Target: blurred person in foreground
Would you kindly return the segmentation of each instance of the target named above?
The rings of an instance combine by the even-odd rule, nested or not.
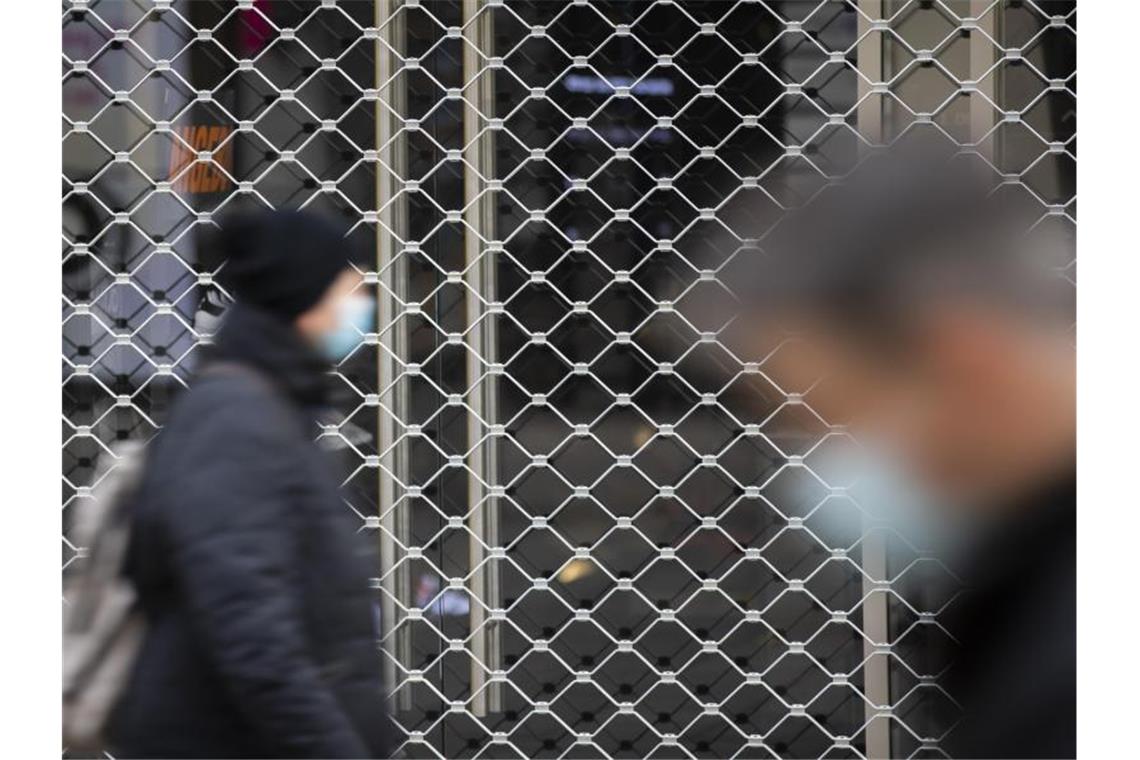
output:
[[[314,414],[324,403],[327,370],[359,341],[372,313],[372,299],[363,293],[344,237],[325,221],[296,212],[259,212],[229,219],[212,244],[226,261],[222,274],[236,295],[194,384],[174,405],[167,424],[153,443],[137,502],[127,572],[138,591],[148,625],[146,640],[111,725],[112,752],[118,757],[383,757],[389,749],[375,614],[369,591],[370,559],[338,494],[338,484],[314,441]]]
[[[962,706],[961,718],[942,743],[952,758],[1075,757],[1076,749],[1075,351],[1073,346],[1074,286],[1045,264],[1048,246],[1023,234],[1044,212],[1038,205],[1026,214],[1005,203],[995,181],[970,158],[917,149],[878,156],[791,216],[773,232],[750,277],[748,329],[766,337],[766,352],[795,332],[809,350],[774,354],[763,366],[774,379],[816,384],[804,398],[829,423],[845,424],[865,449],[862,475],[874,483],[860,505],[934,548],[961,574],[965,590],[939,618],[961,645],[943,683]]]

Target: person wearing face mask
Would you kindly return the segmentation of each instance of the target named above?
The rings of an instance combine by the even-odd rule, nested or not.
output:
[[[806,456],[805,464],[833,484],[847,486],[863,517],[944,560],[962,580],[962,588],[944,608],[932,602],[928,610],[957,644],[946,672],[927,671],[962,708],[955,723],[913,713],[903,720],[923,736],[934,736],[950,758],[1072,758],[1076,752],[1076,542],[1074,288],[1055,265],[1073,257],[1064,229],[1040,224],[1040,207],[1019,204],[987,166],[932,136],[872,157],[849,176],[825,189],[762,241],[764,251],[738,259],[752,268],[733,281],[747,306],[744,318],[766,374],[783,387],[806,391],[804,401],[828,423],[843,425],[860,445],[851,462],[831,467],[827,445]],[[787,338],[794,333],[811,350],[797,351]]]
[[[175,402],[164,428],[152,443],[135,505],[126,572],[136,588],[148,626],[145,641],[111,721],[110,745],[116,757],[385,757],[391,747],[381,679],[379,636],[368,579],[376,570],[357,515],[344,508],[335,477],[315,443],[315,413],[324,406],[328,369],[351,352],[371,326],[374,309],[341,231],[321,219],[297,212],[264,212],[227,219],[212,246],[226,261],[219,278],[235,297],[190,389]]]

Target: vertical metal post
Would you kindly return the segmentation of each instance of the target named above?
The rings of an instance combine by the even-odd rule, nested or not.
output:
[[[856,53],[858,70],[862,76],[857,76],[857,126],[861,135],[873,144],[880,144],[884,133],[882,100],[872,95],[873,85],[883,82],[883,52],[882,35],[871,31],[871,21],[882,19],[882,0],[859,0],[859,12],[857,26],[857,46]]]
[[[411,660],[410,638],[398,626],[399,605],[410,604],[411,587],[409,567],[400,564],[399,548],[408,544],[410,518],[408,504],[399,505],[408,476],[407,446],[401,439],[401,428],[408,409],[407,389],[399,383],[407,350],[407,326],[399,321],[407,283],[407,263],[400,250],[407,228],[407,206],[400,191],[400,177],[406,173],[407,152],[399,115],[405,111],[405,92],[393,84],[406,34],[403,16],[394,14],[399,0],[376,0],[374,21],[379,31],[375,51],[377,100],[375,108],[377,239],[379,353],[378,358],[378,387],[380,394],[377,449],[381,464],[379,472],[380,556],[382,587],[382,625],[392,656],[384,659],[386,682],[390,688],[398,682],[397,662],[406,666]],[[402,691],[399,709],[411,709],[411,695]]]
[[[469,614],[472,656],[471,671],[472,712],[479,717],[501,709],[501,688],[497,682],[487,683],[486,669],[498,670],[501,657],[501,636],[497,623],[488,622],[485,607],[498,608],[499,582],[496,561],[487,557],[486,547],[498,545],[498,497],[487,488],[498,484],[496,437],[490,434],[490,425],[496,421],[496,376],[486,370],[497,354],[494,318],[485,307],[495,296],[495,262],[487,251],[487,242],[495,238],[495,196],[488,189],[488,180],[494,176],[494,135],[486,124],[494,109],[494,72],[484,63],[493,53],[493,19],[482,0],[463,0],[464,163],[465,293],[467,336],[466,383],[468,390],[468,515],[470,575],[468,581],[472,601]]]
[[[978,26],[977,30],[970,33],[970,79],[978,89],[970,96],[970,141],[978,152],[993,162],[996,151],[996,135],[987,147],[981,142],[994,127],[994,107],[990,103],[998,103],[998,74],[985,75],[998,59],[998,52],[988,37],[996,39],[998,29],[998,8],[994,8],[987,16],[986,9],[992,5],[992,0],[970,0],[970,16]]]
[[[989,38],[997,39],[999,6],[997,4],[987,15],[986,10],[993,4],[992,0],[970,0],[970,15],[977,25],[977,30],[971,32],[969,50],[970,78],[978,90],[971,94],[970,110],[971,142],[976,150],[992,162],[997,154],[997,136],[986,146],[979,144],[993,129],[995,122],[995,108],[991,103],[998,103],[997,72],[986,78],[986,72],[996,63],[998,52]]]
[[[876,645],[888,643],[888,610],[886,593],[875,593],[875,580],[886,580],[886,547],[882,532],[864,534],[862,545],[862,566],[868,577],[863,582],[863,632],[866,638],[864,644],[864,690],[869,703],[864,710],[868,725],[865,732],[866,756],[872,759],[890,757],[890,722],[880,717],[880,710],[890,706],[889,666],[886,657],[875,656]],[[861,76],[857,77],[859,104],[857,108],[858,132],[873,145],[882,145],[884,133],[882,99],[873,93],[874,85],[884,83],[883,43],[881,33],[872,31],[872,22],[883,19],[883,0],[859,0],[857,63]]]
[[[886,655],[876,654],[877,647],[888,643],[888,595],[877,588],[877,581],[887,580],[887,571],[885,535],[881,530],[868,533],[864,536],[862,544],[862,567],[867,576],[863,582],[863,631],[866,637],[864,644],[864,680],[865,694],[870,702],[865,709],[866,719],[870,721],[866,730],[866,757],[871,758],[890,758],[890,721],[881,717],[881,711],[890,708],[889,660]]]

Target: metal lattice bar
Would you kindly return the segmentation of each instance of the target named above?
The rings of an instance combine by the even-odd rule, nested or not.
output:
[[[953,644],[940,621],[955,581],[942,565],[881,525],[822,464],[849,436],[812,408],[811,383],[798,388],[772,368],[794,339],[758,348],[737,318],[737,266],[762,262],[767,235],[782,216],[849,171],[875,145],[891,144],[914,130],[934,130],[994,171],[996,194],[1011,194],[1040,213],[1031,234],[1048,234],[1058,274],[1072,279],[1075,216],[1075,3],[1036,0],[652,1],[403,0],[399,1],[68,0],[63,2],[63,355],[65,520],[88,502],[95,461],[116,438],[154,435],[229,299],[196,235],[241,203],[300,208],[345,219],[349,236],[376,251],[363,274],[378,296],[378,326],[334,372],[337,412],[321,433],[342,464],[345,504],[376,537],[382,556],[374,578],[384,621],[380,657],[391,692],[391,717],[406,757],[931,756],[954,720],[956,706],[939,684],[938,649]],[[64,529],[65,571],[82,557]]]

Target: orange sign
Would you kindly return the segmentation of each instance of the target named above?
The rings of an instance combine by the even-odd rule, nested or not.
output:
[[[226,142],[219,150],[218,146],[232,133],[232,127],[220,125],[187,125],[174,128],[181,140],[173,143],[171,153],[168,176],[172,178],[172,189],[193,193],[209,193],[223,190],[233,184],[225,172],[232,171],[233,140]],[[212,161],[198,161],[198,152],[213,151]]]

